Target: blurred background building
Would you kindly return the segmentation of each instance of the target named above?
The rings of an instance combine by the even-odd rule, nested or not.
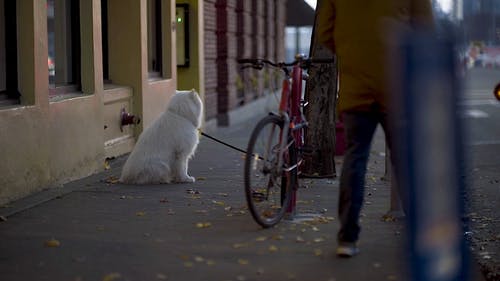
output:
[[[496,0],[457,0],[457,15],[455,16],[457,20],[462,21],[464,35],[464,39],[468,42],[476,41],[483,42],[487,45],[500,45],[500,1]]]
[[[237,64],[237,58],[254,57],[283,60],[285,55],[284,40],[287,0],[177,0],[0,0],[0,205],[44,189],[57,187],[69,181],[84,177],[106,168],[105,159],[122,155],[131,151],[140,133],[162,113],[176,89],[196,89],[205,104],[204,130],[233,124],[262,108],[262,100],[278,87],[272,83],[276,78],[270,72],[242,71]],[[131,116],[136,124],[122,124],[122,116]]]

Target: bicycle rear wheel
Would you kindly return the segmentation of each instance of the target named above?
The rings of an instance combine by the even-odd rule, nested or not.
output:
[[[296,151],[293,142],[287,141],[283,149],[281,144],[284,139],[288,140],[288,136],[283,136],[283,129],[284,121],[279,117],[274,115],[270,115],[261,120],[256,126],[252,133],[249,141],[245,163],[244,177],[246,198],[249,209],[255,221],[264,228],[270,227],[276,224],[282,219],[290,205],[293,187],[296,181],[297,169],[286,170],[290,166],[295,165],[297,157]],[[277,167],[281,156],[281,167]]]

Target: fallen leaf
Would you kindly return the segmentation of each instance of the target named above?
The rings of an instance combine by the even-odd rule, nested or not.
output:
[[[301,243],[305,242],[305,241],[301,236],[297,236],[296,238],[296,242]]]
[[[111,168],[109,163],[106,159],[106,161],[104,161],[104,168],[105,170],[109,170]]]
[[[203,262],[205,259],[203,257],[199,256],[195,256],[194,259],[196,262]]]
[[[389,214],[386,214],[382,216],[382,221],[385,222],[395,222],[397,220],[396,217],[393,216]]]
[[[193,267],[193,263],[188,261],[189,262],[185,262],[184,265],[186,267]]]
[[[260,236],[255,239],[255,240],[260,242],[268,240],[266,239],[268,238],[264,236]]]
[[[209,266],[211,266],[215,265],[215,261],[211,260],[206,260],[206,264]]]
[[[46,247],[50,247],[52,248],[59,247],[60,245],[60,241],[57,240],[53,238],[51,239],[44,242],[46,243],[44,243]]]
[[[268,249],[270,252],[277,252],[278,251],[278,247],[274,245],[270,245]]]
[[[317,256],[321,256],[323,253],[321,249],[314,249],[314,255]]]
[[[108,176],[110,177],[106,178],[105,182],[109,184],[115,184],[119,182],[119,178],[118,178],[115,176]]]
[[[313,240],[315,243],[319,243],[324,241],[324,238],[320,238],[322,237],[318,238],[317,238]]]
[[[196,227],[199,228],[206,228],[211,227],[211,223],[209,222],[200,222],[196,224]]]
[[[200,181],[208,179],[205,177],[201,176],[196,178],[196,179]]]
[[[212,199],[212,203],[213,203],[220,206],[225,206],[225,203],[221,201],[213,200]]]
[[[136,216],[137,216],[141,217],[146,215],[146,212],[142,211],[138,211],[140,212],[136,212]]]
[[[249,263],[249,261],[245,259],[238,259],[238,263],[241,265],[248,265]]]
[[[115,280],[119,278],[121,278],[121,274],[119,273],[113,272],[115,273],[112,273],[108,274],[103,277],[102,281],[111,281]]]
[[[228,193],[218,193],[218,195],[224,197],[228,197]]]

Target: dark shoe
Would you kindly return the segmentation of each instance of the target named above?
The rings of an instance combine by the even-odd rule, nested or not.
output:
[[[339,244],[337,247],[336,252],[337,256],[341,257],[345,257],[347,258],[352,257],[358,254],[359,254],[360,251],[355,242],[339,242]]]

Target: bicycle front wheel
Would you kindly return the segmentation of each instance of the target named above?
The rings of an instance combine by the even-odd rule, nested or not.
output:
[[[270,115],[261,120],[256,126],[250,138],[246,154],[244,177],[246,198],[249,209],[255,221],[264,228],[270,227],[276,224],[282,219],[290,205],[293,187],[296,179],[296,169],[287,169],[296,163],[296,151],[293,142],[289,141],[288,136],[283,136],[283,131],[284,121],[278,116]],[[282,144],[283,140],[287,142]]]

